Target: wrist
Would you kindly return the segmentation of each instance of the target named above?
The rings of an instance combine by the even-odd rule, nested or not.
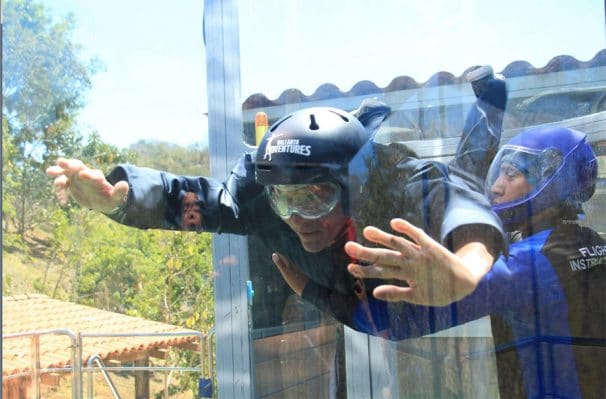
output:
[[[107,211],[103,211],[102,213],[106,215],[115,215],[122,212],[126,207],[127,206],[128,198],[128,193],[126,193],[123,197],[119,204],[112,208]]]

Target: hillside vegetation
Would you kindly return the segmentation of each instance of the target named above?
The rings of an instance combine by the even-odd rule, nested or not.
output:
[[[33,0],[7,0],[3,2],[2,95],[2,295],[41,293],[55,298],[207,332],[214,324],[213,276],[211,258],[211,239],[209,234],[134,229],[119,225],[106,217],[71,203],[60,209],[54,198],[52,182],[45,174],[45,169],[59,157],[79,158],[89,165],[107,172],[116,164],[128,162],[187,175],[208,175],[208,153],[198,146],[182,147],[166,143],[140,142],[128,148],[119,148],[104,142],[96,131],[83,132],[76,122],[77,115],[86,105],[86,96],[92,86],[92,76],[104,67],[100,59],[82,59],[82,48],[71,41],[76,22],[72,14],[55,23],[49,16],[43,5]],[[194,357],[187,362],[191,367],[200,361]],[[184,380],[192,389],[196,382]]]

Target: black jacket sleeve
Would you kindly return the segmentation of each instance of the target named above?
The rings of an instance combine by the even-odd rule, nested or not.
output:
[[[129,192],[126,206],[118,212],[109,217],[123,224],[144,229],[150,228],[176,230],[191,230],[183,225],[182,220],[183,200],[186,194],[191,193],[195,194],[202,219],[200,231],[241,234],[247,234],[254,225],[250,219],[256,207],[265,201],[262,186],[255,183],[254,176],[254,167],[251,161],[252,154],[247,154],[241,157],[227,179],[223,182],[213,178],[201,177],[179,176],[166,172],[129,165],[120,165],[110,172],[106,179],[113,184],[122,180],[129,183]]]

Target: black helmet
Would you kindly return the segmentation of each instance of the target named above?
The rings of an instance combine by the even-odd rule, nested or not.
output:
[[[294,212],[306,218],[315,218],[327,214],[339,201],[345,212],[349,213],[349,170],[351,161],[372,144],[371,139],[375,131],[383,120],[389,115],[390,108],[381,102],[374,100],[364,101],[360,108],[351,114],[340,109],[327,107],[316,107],[299,110],[281,119],[272,125],[259,144],[256,155],[256,181],[265,186],[272,207],[279,216],[286,219]],[[314,187],[295,187],[314,184]],[[292,189],[285,187],[292,184]],[[367,122],[364,126],[361,121]]]
[[[343,189],[347,187],[348,171],[348,164],[361,148],[371,137],[371,133],[351,114],[340,109],[327,107],[314,107],[300,110],[284,117],[272,125],[259,144],[256,156],[256,181],[263,185],[309,184],[327,182],[338,183]]]

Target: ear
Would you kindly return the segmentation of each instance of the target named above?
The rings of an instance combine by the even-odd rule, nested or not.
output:
[[[383,121],[387,119],[391,112],[391,107],[375,98],[367,98],[362,101],[359,107],[351,112],[352,115],[357,118],[366,129],[371,133],[371,137],[375,135]]]

